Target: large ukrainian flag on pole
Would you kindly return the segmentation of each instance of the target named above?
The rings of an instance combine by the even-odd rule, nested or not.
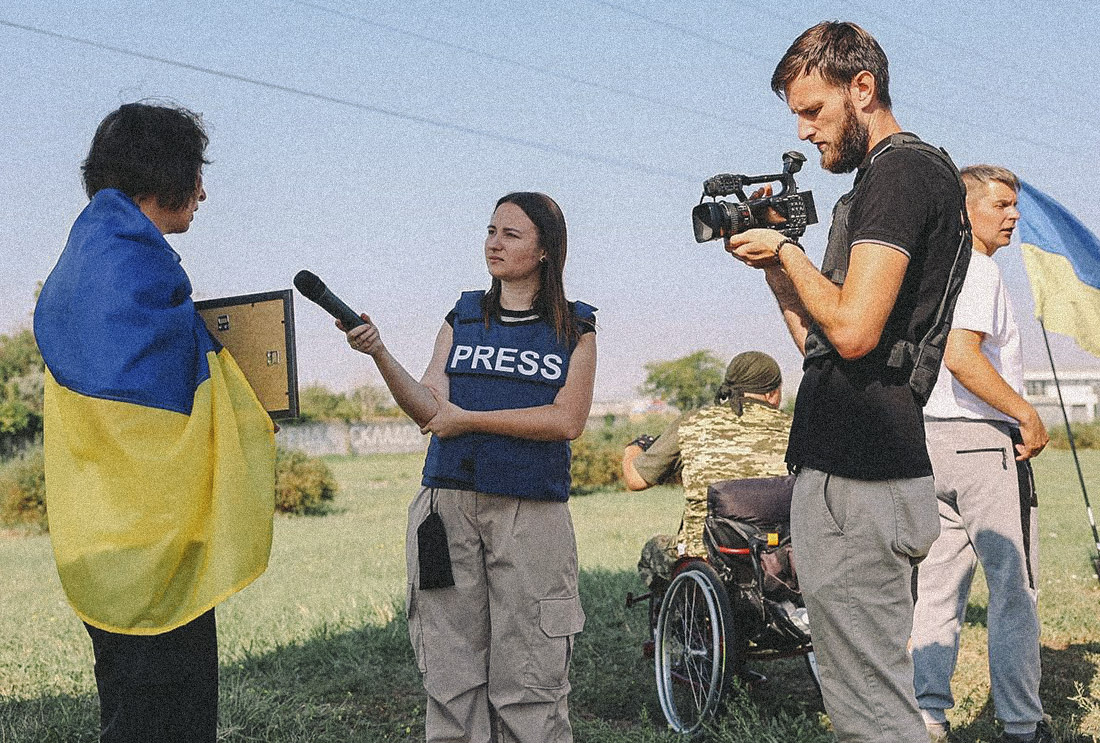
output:
[[[1083,224],[1059,203],[1026,182],[1021,182],[1018,207],[1021,217],[1019,226],[1024,262],[1034,297],[1036,315],[1047,329],[1073,337],[1082,348],[1100,357],[1100,240]]]
[[[274,495],[274,426],[232,358],[210,337],[191,300],[191,286],[176,254],[150,220],[121,192],[110,189],[98,192],[73,225],[67,245],[41,291],[34,318],[35,334],[46,364],[45,413],[46,490],[50,532],[62,585],[78,616],[91,625],[117,633],[145,635],[163,633],[191,621],[254,580],[265,570],[270,549]]]

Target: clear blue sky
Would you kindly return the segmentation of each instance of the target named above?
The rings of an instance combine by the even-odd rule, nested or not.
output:
[[[949,150],[960,165],[985,161],[1008,166],[1100,231],[1096,178],[1100,20],[1094,3],[932,0],[919,5],[869,2],[585,1],[533,3],[516,0],[403,0],[399,3],[260,0],[48,3],[29,0],[0,7],[0,69],[4,70],[0,111],[0,333],[29,324],[34,283],[46,277],[85,202],[78,171],[98,121],[124,101],[165,97],[202,113],[211,137],[207,193],[189,233],[172,237],[200,299],[288,287],[299,268],[311,268],[348,302],[372,314],[391,349],[417,376],[427,362],[435,332],[460,290],[487,286],[481,244],[493,202],[509,190],[544,190],[561,203],[571,230],[566,293],[600,307],[598,398],[628,397],[645,376],[641,365],[707,348],[725,357],[753,347],[776,355],[792,382],[800,364],[760,274],[735,262],[716,243],[694,244],[688,219],[704,178],[718,172],[775,173],[784,150],[799,149],[810,158],[799,184],[814,191],[822,221],[852,178],[822,172],[815,149],[795,138],[795,121],[767,84],[775,63],[798,33],[822,19],[854,20],[873,32],[890,57],[893,107],[902,126]],[[301,298],[296,304],[301,379],[341,389],[379,380],[368,359],[352,353],[321,311]],[[998,254],[1023,323],[1029,369],[1047,365],[1016,245]],[[1100,364],[1066,339],[1055,339],[1055,357],[1065,369]],[[824,249],[826,225],[818,225],[802,240],[816,262]]]

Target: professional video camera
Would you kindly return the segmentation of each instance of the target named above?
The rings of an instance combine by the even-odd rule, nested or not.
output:
[[[779,174],[754,176],[727,174],[716,175],[704,181],[701,202],[691,211],[695,240],[700,243],[733,235],[757,227],[773,228],[790,238],[797,238],[803,234],[807,225],[818,223],[816,211],[811,191],[798,192],[794,177],[806,159],[800,152],[790,151],[783,155],[783,172]],[[745,185],[782,182],[782,190],[777,194],[749,200],[743,189]],[[736,194],[740,202],[719,201],[717,197]],[[709,196],[715,200],[708,202],[703,201]]]

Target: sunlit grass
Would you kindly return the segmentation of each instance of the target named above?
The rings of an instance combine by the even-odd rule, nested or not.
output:
[[[328,459],[341,487],[334,514],[325,517],[278,518],[270,567],[262,579],[218,608],[222,671],[221,740],[245,742],[415,741],[422,738],[423,693],[413,664],[403,621],[405,513],[419,481],[420,455]],[[652,665],[640,652],[648,631],[645,607],[624,608],[625,593],[643,591],[633,571],[641,545],[652,533],[676,531],[682,502],[677,488],[657,488],[641,493],[605,492],[572,499],[582,571],[582,594],[588,621],[574,654],[571,707],[577,741],[616,743],[669,741],[656,700]],[[97,713],[90,642],[61,594],[47,536],[0,536],[0,742],[96,741]],[[1096,741],[1100,733],[1100,591],[1088,561],[1091,537],[1069,452],[1050,451],[1036,461],[1042,513],[1043,700],[1063,741]],[[713,736],[720,741],[744,740],[749,730],[756,741],[825,741],[830,739],[808,676],[798,661],[779,661],[759,667],[772,680],[737,699]],[[955,687],[960,706],[950,713],[961,743],[994,739],[997,731],[992,722],[984,647],[985,582],[976,582]],[[1100,452],[1084,452],[1086,482],[1100,483]]]

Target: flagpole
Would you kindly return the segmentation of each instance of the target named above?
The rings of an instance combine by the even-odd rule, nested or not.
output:
[[[1089,500],[1070,424],[1064,403],[1059,381],[1057,375],[1046,329],[1042,317],[1038,317],[1045,344],[1065,425],[1068,440],[1076,468],[1086,507],[1088,518],[1090,524],[1095,547],[1098,555],[1091,559],[1098,580],[1100,580],[1100,538]]]

